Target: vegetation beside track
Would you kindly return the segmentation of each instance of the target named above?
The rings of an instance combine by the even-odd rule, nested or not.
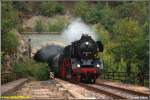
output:
[[[15,73],[19,73],[25,77],[25,76],[28,77],[32,77],[37,80],[48,80],[49,78],[48,66],[47,63],[39,63],[33,60],[34,59],[30,59],[27,57],[25,57],[23,61],[15,62],[13,66],[13,70]]]
[[[28,19],[34,16],[40,15],[46,17],[50,18],[46,30],[42,21],[37,21],[34,27],[35,31],[62,31],[68,25],[70,18],[56,17],[61,16],[71,15],[73,19],[73,17],[82,17],[83,21],[92,27],[92,29],[96,31],[97,37],[103,41],[105,47],[103,55],[104,63],[104,70],[107,71],[118,72],[123,71],[127,72],[129,77],[132,72],[136,72],[140,74],[144,73],[148,73],[149,69],[149,65],[148,61],[149,57],[149,52],[148,25],[149,27],[148,18],[148,1],[141,1],[137,2],[133,1],[129,2],[129,1],[124,2],[120,1],[104,2],[99,1],[98,3],[92,3],[84,1],[79,1],[74,3],[72,7],[67,7],[59,2],[55,2],[51,1],[51,2],[46,1],[32,2],[34,1],[29,2],[21,1],[2,1],[2,24],[1,22],[2,28],[2,54],[1,52],[2,60],[2,64],[6,63],[3,59],[6,55],[10,55],[10,58],[18,52],[18,45],[19,47],[18,40],[16,34],[12,32],[14,28],[19,31],[25,30],[22,27],[23,19]],[[23,64],[20,60],[16,66]],[[129,81],[133,79],[130,77]],[[23,65],[26,63],[28,62],[24,62]],[[13,61],[12,63],[11,65],[13,65]],[[38,62],[39,66],[41,66]],[[1,66],[5,67],[4,65]]]

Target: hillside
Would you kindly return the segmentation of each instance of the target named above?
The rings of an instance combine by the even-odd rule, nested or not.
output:
[[[92,2],[81,1],[75,2],[54,2],[56,1],[49,2],[45,1],[41,2],[27,1],[2,1],[2,55],[0,56],[4,57],[8,54],[10,56],[18,52],[19,41],[17,36],[13,29],[17,30],[19,32],[62,32],[69,25],[71,20],[75,18],[81,18],[85,24],[89,26],[96,34],[98,40],[102,40],[104,47],[104,52],[102,56],[104,61],[104,67],[105,65],[104,71],[121,72],[127,72],[130,76],[130,73],[134,72],[141,73],[148,73],[149,65],[148,61],[149,57],[149,52],[148,26],[149,26],[148,19],[148,1],[143,1],[139,2],[129,1],[124,2],[118,1],[114,1],[100,2],[102,1]],[[29,63],[33,63],[37,67],[36,62],[32,61]],[[3,59],[1,63],[5,65],[5,61]]]

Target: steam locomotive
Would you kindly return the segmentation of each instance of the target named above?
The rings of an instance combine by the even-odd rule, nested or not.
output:
[[[100,56],[103,51],[103,43],[102,45],[101,41],[95,41],[91,38],[92,37],[86,34],[83,34],[81,37],[81,39],[76,41],[72,42],[72,44],[65,47],[61,53],[54,57],[52,67],[51,65],[51,70],[54,72],[55,76],[65,79],[71,80],[82,81],[86,81],[91,83],[95,83],[96,80],[101,73],[101,71],[103,68],[103,64]]]

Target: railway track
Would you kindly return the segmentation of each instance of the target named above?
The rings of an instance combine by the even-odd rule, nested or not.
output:
[[[102,85],[102,83],[90,84],[81,83],[73,81],[69,81],[69,82],[83,87],[87,89],[87,90],[94,91],[98,93],[101,93],[110,97],[117,99],[147,99],[149,98],[149,94],[148,93],[144,93],[139,91],[135,91],[127,89],[122,88],[109,85],[103,83]]]
[[[146,92],[133,90],[128,88],[119,87],[112,85],[99,82],[96,82],[96,84],[101,86],[108,87],[114,89],[115,89],[129,93],[135,95],[142,97],[147,97],[148,98],[149,97],[149,93]]]
[[[79,83],[79,85],[89,90],[94,91],[100,93],[102,93],[113,98],[120,99],[128,99],[126,97],[118,95],[118,94],[108,91],[107,90],[100,87],[98,86],[100,85],[88,84]]]
[[[130,90],[117,87],[109,86],[111,85],[99,84],[87,84],[79,83],[79,85],[88,89],[94,91],[105,94],[106,95],[110,96],[117,99],[148,99],[149,98],[149,94],[146,94],[142,92],[136,91],[134,91]]]

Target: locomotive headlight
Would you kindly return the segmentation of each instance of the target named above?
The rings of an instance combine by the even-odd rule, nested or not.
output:
[[[80,68],[80,64],[77,64],[77,67]]]
[[[95,66],[99,68],[101,66],[98,64]]]
[[[90,43],[88,42],[84,43],[87,45]]]

